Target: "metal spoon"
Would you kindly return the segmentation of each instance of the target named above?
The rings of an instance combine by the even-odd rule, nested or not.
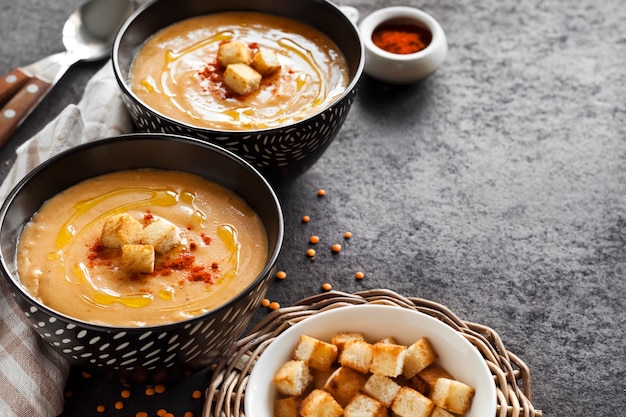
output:
[[[48,92],[63,76],[71,66],[81,61],[96,61],[110,56],[114,36],[121,25],[134,9],[132,0],[91,0],[84,4],[70,16],[63,27],[62,38],[66,51],[54,54],[25,67],[17,68],[0,78],[0,105],[7,102],[0,111],[0,147],[4,144]]]

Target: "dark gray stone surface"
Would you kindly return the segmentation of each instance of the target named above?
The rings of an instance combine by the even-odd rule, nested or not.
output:
[[[279,267],[288,273],[287,280],[272,282],[268,297],[285,305],[319,292],[324,281],[346,292],[385,287],[405,295],[427,298],[447,306],[461,318],[489,326],[501,336],[506,347],[530,366],[533,385],[533,404],[548,416],[596,416],[623,415],[626,403],[626,8],[621,0],[540,1],[494,0],[437,0],[395,2],[387,0],[343,0],[339,4],[356,6],[363,16],[385,5],[411,5],[425,10],[437,18],[448,35],[449,55],[442,68],[423,82],[407,87],[390,87],[364,76],[356,102],[334,144],[310,171],[280,191],[286,218],[286,240]],[[0,73],[61,50],[60,29],[65,18],[81,1],[0,0]],[[2,176],[12,164],[14,147],[35,133],[67,105],[80,99],[84,85],[101,63],[75,66],[0,152]],[[96,415],[96,403],[109,404],[109,415],[122,415],[111,406],[119,397],[118,388],[106,381],[84,380],[76,369],[69,382],[74,395],[68,401],[66,416]],[[208,376],[202,373],[156,397],[147,398],[138,387],[125,410],[146,409],[195,410],[199,416],[200,402],[187,401],[189,389],[201,388]],[[305,255],[311,233],[323,238],[313,263]],[[345,250],[333,256],[327,245],[341,240]],[[365,271],[366,279],[354,280],[356,270]],[[342,240],[345,229],[355,234],[350,241]],[[303,213],[313,217],[309,224],[300,223]],[[325,198],[316,197],[318,187],[327,190]]]

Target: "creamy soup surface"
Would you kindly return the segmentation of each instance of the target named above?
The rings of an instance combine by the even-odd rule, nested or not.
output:
[[[195,126],[227,130],[251,130],[275,127],[303,119],[331,103],[344,92],[349,82],[348,67],[343,55],[333,41],[316,29],[287,18],[256,12],[225,12],[192,18],[176,23],[157,33],[146,42],[134,60],[131,71],[131,88],[140,99],[159,112],[172,118]],[[223,70],[217,63],[217,54],[220,44],[231,40],[242,41],[254,51],[266,49],[275,51],[281,66],[277,72],[263,79],[258,90],[244,96],[233,95],[223,84]]]
[[[18,273],[22,283],[30,293],[54,310],[88,322],[121,326],[145,326],[178,321],[195,316],[222,304],[234,297],[253,281],[263,269],[268,255],[268,245],[266,231],[259,217],[239,196],[219,185],[189,173],[155,170],[134,170],[112,173],[87,180],[68,189],[47,201],[33,217],[22,232],[18,246]],[[120,215],[133,217],[144,227],[158,220],[165,220],[174,226],[180,242],[168,252],[155,256],[153,273],[130,272],[124,265],[120,248],[102,247],[102,233],[105,220]]]

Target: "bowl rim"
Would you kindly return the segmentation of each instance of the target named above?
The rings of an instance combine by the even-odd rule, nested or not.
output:
[[[120,43],[133,23],[141,17],[143,13],[161,0],[150,0],[139,7],[128,17],[118,30],[115,36],[112,48],[111,63],[116,80],[123,93],[137,105],[143,107],[168,123],[208,134],[238,134],[265,133],[274,131],[295,129],[298,125],[308,124],[310,120],[320,117],[324,113],[353,94],[362,76],[365,64],[365,46],[361,35],[357,27],[342,10],[339,6],[329,0],[312,0],[318,3],[323,3],[338,15],[352,31],[359,44],[359,62],[350,81],[342,93],[331,102],[320,108],[305,119],[291,122],[277,126],[255,129],[216,129],[188,124],[177,120],[154,109],[138,97],[128,85],[127,78],[123,76],[119,60]],[[251,7],[250,11],[256,11]]]
[[[337,323],[336,316],[347,316],[351,318],[359,318],[369,312],[377,320],[381,320],[381,316],[390,315],[402,316],[407,322],[409,318],[422,324],[427,323],[432,327],[431,332],[442,331],[442,338],[452,338],[470,357],[477,365],[476,373],[482,373],[479,377],[486,389],[481,395],[482,401],[488,403],[489,410],[483,415],[492,415],[496,414],[497,398],[496,389],[491,372],[479,350],[468,341],[464,336],[448,325],[432,316],[426,314],[419,311],[386,304],[361,304],[342,306],[321,311],[305,318],[276,336],[270,342],[266,349],[262,352],[251,370],[247,383],[244,399],[244,407],[246,415],[251,414],[250,410],[259,410],[261,404],[271,400],[274,390],[270,380],[286,355],[294,349],[299,335],[307,334],[313,337],[319,337],[319,333],[332,334],[338,330],[332,327]],[[368,333],[356,325],[341,331]],[[307,329],[317,325],[317,334],[307,333]],[[329,325],[320,331],[320,325]],[[383,335],[384,330],[378,332]],[[263,413],[260,417],[267,417]],[[264,413],[265,408],[260,412]]]
[[[391,6],[376,10],[364,18],[360,23],[358,27],[364,44],[365,49],[371,53],[386,59],[399,62],[406,62],[417,61],[426,58],[440,48],[447,42],[444,30],[439,23],[433,16],[421,9],[408,6]],[[383,23],[401,19],[411,21],[418,22],[426,26],[431,33],[432,37],[431,42],[422,50],[409,54],[396,54],[386,51],[374,44],[372,37],[373,31]]]
[[[64,150],[56,154],[39,164],[29,172],[13,187],[0,207],[0,230],[4,227],[6,215],[18,194],[23,190],[32,179],[50,166],[61,161],[69,155],[79,153],[86,149],[101,147],[112,143],[145,139],[179,143],[206,148],[223,155],[250,171],[261,182],[268,192],[276,211],[278,228],[277,233],[276,246],[273,252],[269,253],[264,267],[253,281],[227,302],[196,316],[173,322],[142,326],[122,326],[106,324],[97,324],[62,313],[49,307],[32,295],[22,286],[16,271],[12,272],[2,251],[0,251],[0,273],[10,286],[13,293],[17,292],[28,300],[46,315],[62,319],[69,323],[79,324],[82,328],[100,331],[120,331],[131,334],[140,333],[156,329],[165,331],[183,326],[190,326],[199,321],[205,320],[205,318],[229,307],[237,302],[265,277],[275,266],[281,251],[284,239],[284,217],[281,204],[276,192],[265,177],[253,166],[243,158],[234,153],[215,144],[200,140],[179,135],[163,133],[130,133],[105,138],[83,143]]]

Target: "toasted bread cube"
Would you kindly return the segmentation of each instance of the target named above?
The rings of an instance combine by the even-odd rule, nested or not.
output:
[[[372,345],[363,340],[353,340],[346,343],[342,351],[339,356],[339,362],[342,366],[346,366],[356,370],[362,373],[368,373],[372,361],[373,353],[373,349]]]
[[[345,407],[364,385],[367,379],[366,375],[347,367],[342,366],[335,371],[328,379],[323,388],[327,392],[329,392],[342,407]]]
[[[341,332],[334,335],[331,340],[331,344],[336,345],[340,353],[342,351],[346,343],[352,340],[358,340],[365,341],[364,337],[361,333],[345,332]]]
[[[302,398],[296,397],[291,396],[289,397],[282,398],[274,400],[274,417],[299,417],[298,411],[298,407]]]
[[[456,417],[455,415],[437,406],[435,406],[432,413],[431,413],[430,417]]]
[[[388,413],[387,408],[373,398],[363,394],[356,394],[354,397],[344,409],[344,417],[387,417]]]
[[[278,369],[273,378],[274,383],[278,392],[284,395],[291,396],[298,396],[303,394],[312,381],[312,377],[308,365],[302,361],[290,360],[286,362]]]
[[[225,68],[231,64],[242,63],[248,65],[251,63],[252,57],[252,52],[246,44],[240,41],[230,41],[221,44],[218,49],[217,58],[218,64]]]
[[[224,73],[224,82],[229,89],[240,95],[244,95],[249,94],[259,89],[262,76],[252,68],[245,64],[229,64]]]
[[[415,389],[419,392],[428,397],[430,397],[431,386],[418,374],[409,380],[410,382],[410,386]]]
[[[390,407],[394,398],[400,389],[402,387],[389,377],[382,375],[372,374],[361,389],[362,392],[382,403],[386,407]]]
[[[315,389],[308,395],[304,399],[300,405],[299,412],[302,417],[338,417],[342,415],[343,411],[342,407],[337,402],[329,393],[323,390]]]
[[[143,224],[126,213],[110,216],[105,219],[101,233],[101,242],[105,247],[112,248],[120,248],[125,245],[130,244],[134,244],[138,242],[139,236],[143,228]]]
[[[175,225],[164,219],[160,218],[157,218],[145,227],[140,234],[140,242],[146,244],[152,245],[157,253],[162,254],[168,253],[178,245],[180,245],[181,239],[178,229]]]
[[[395,377],[402,373],[404,360],[407,350],[407,346],[387,343],[377,343],[373,345],[373,355],[370,367],[370,372],[387,376]]]
[[[385,337],[376,342],[377,343],[382,343],[395,344],[399,344],[396,339],[392,336],[388,336],[386,337]]]
[[[401,387],[393,401],[391,408],[394,414],[400,417],[429,417],[435,405],[432,400],[409,387]]]
[[[122,246],[122,269],[130,273],[151,273],[154,271],[155,255],[154,247],[150,245],[134,244],[130,244]]]
[[[418,373],[413,379],[412,377],[412,382],[416,385],[413,381],[417,378],[419,378],[428,385],[430,393],[434,388],[435,384],[438,379],[444,377],[442,378],[455,379],[447,370],[440,366],[436,364],[432,364],[426,368]]]
[[[319,370],[310,368],[311,373],[313,377],[313,387],[318,389],[322,389],[327,382],[332,373],[336,371],[337,367],[333,366],[330,370]]]
[[[423,337],[408,347],[406,356],[404,360],[404,366],[402,372],[407,379],[411,378],[431,364],[437,359],[437,354],[426,337]]]
[[[466,384],[456,380],[445,378],[438,378],[431,393],[431,398],[436,405],[450,412],[458,414],[462,414],[468,411],[475,393],[473,388]]]
[[[293,357],[295,359],[303,361],[312,368],[320,370],[329,370],[337,358],[338,350],[336,346],[307,335],[301,335],[295,349]]]
[[[254,69],[263,76],[266,76],[274,73],[280,69],[281,65],[278,59],[276,52],[272,50],[261,50],[256,53],[252,59],[251,64],[252,68]]]

